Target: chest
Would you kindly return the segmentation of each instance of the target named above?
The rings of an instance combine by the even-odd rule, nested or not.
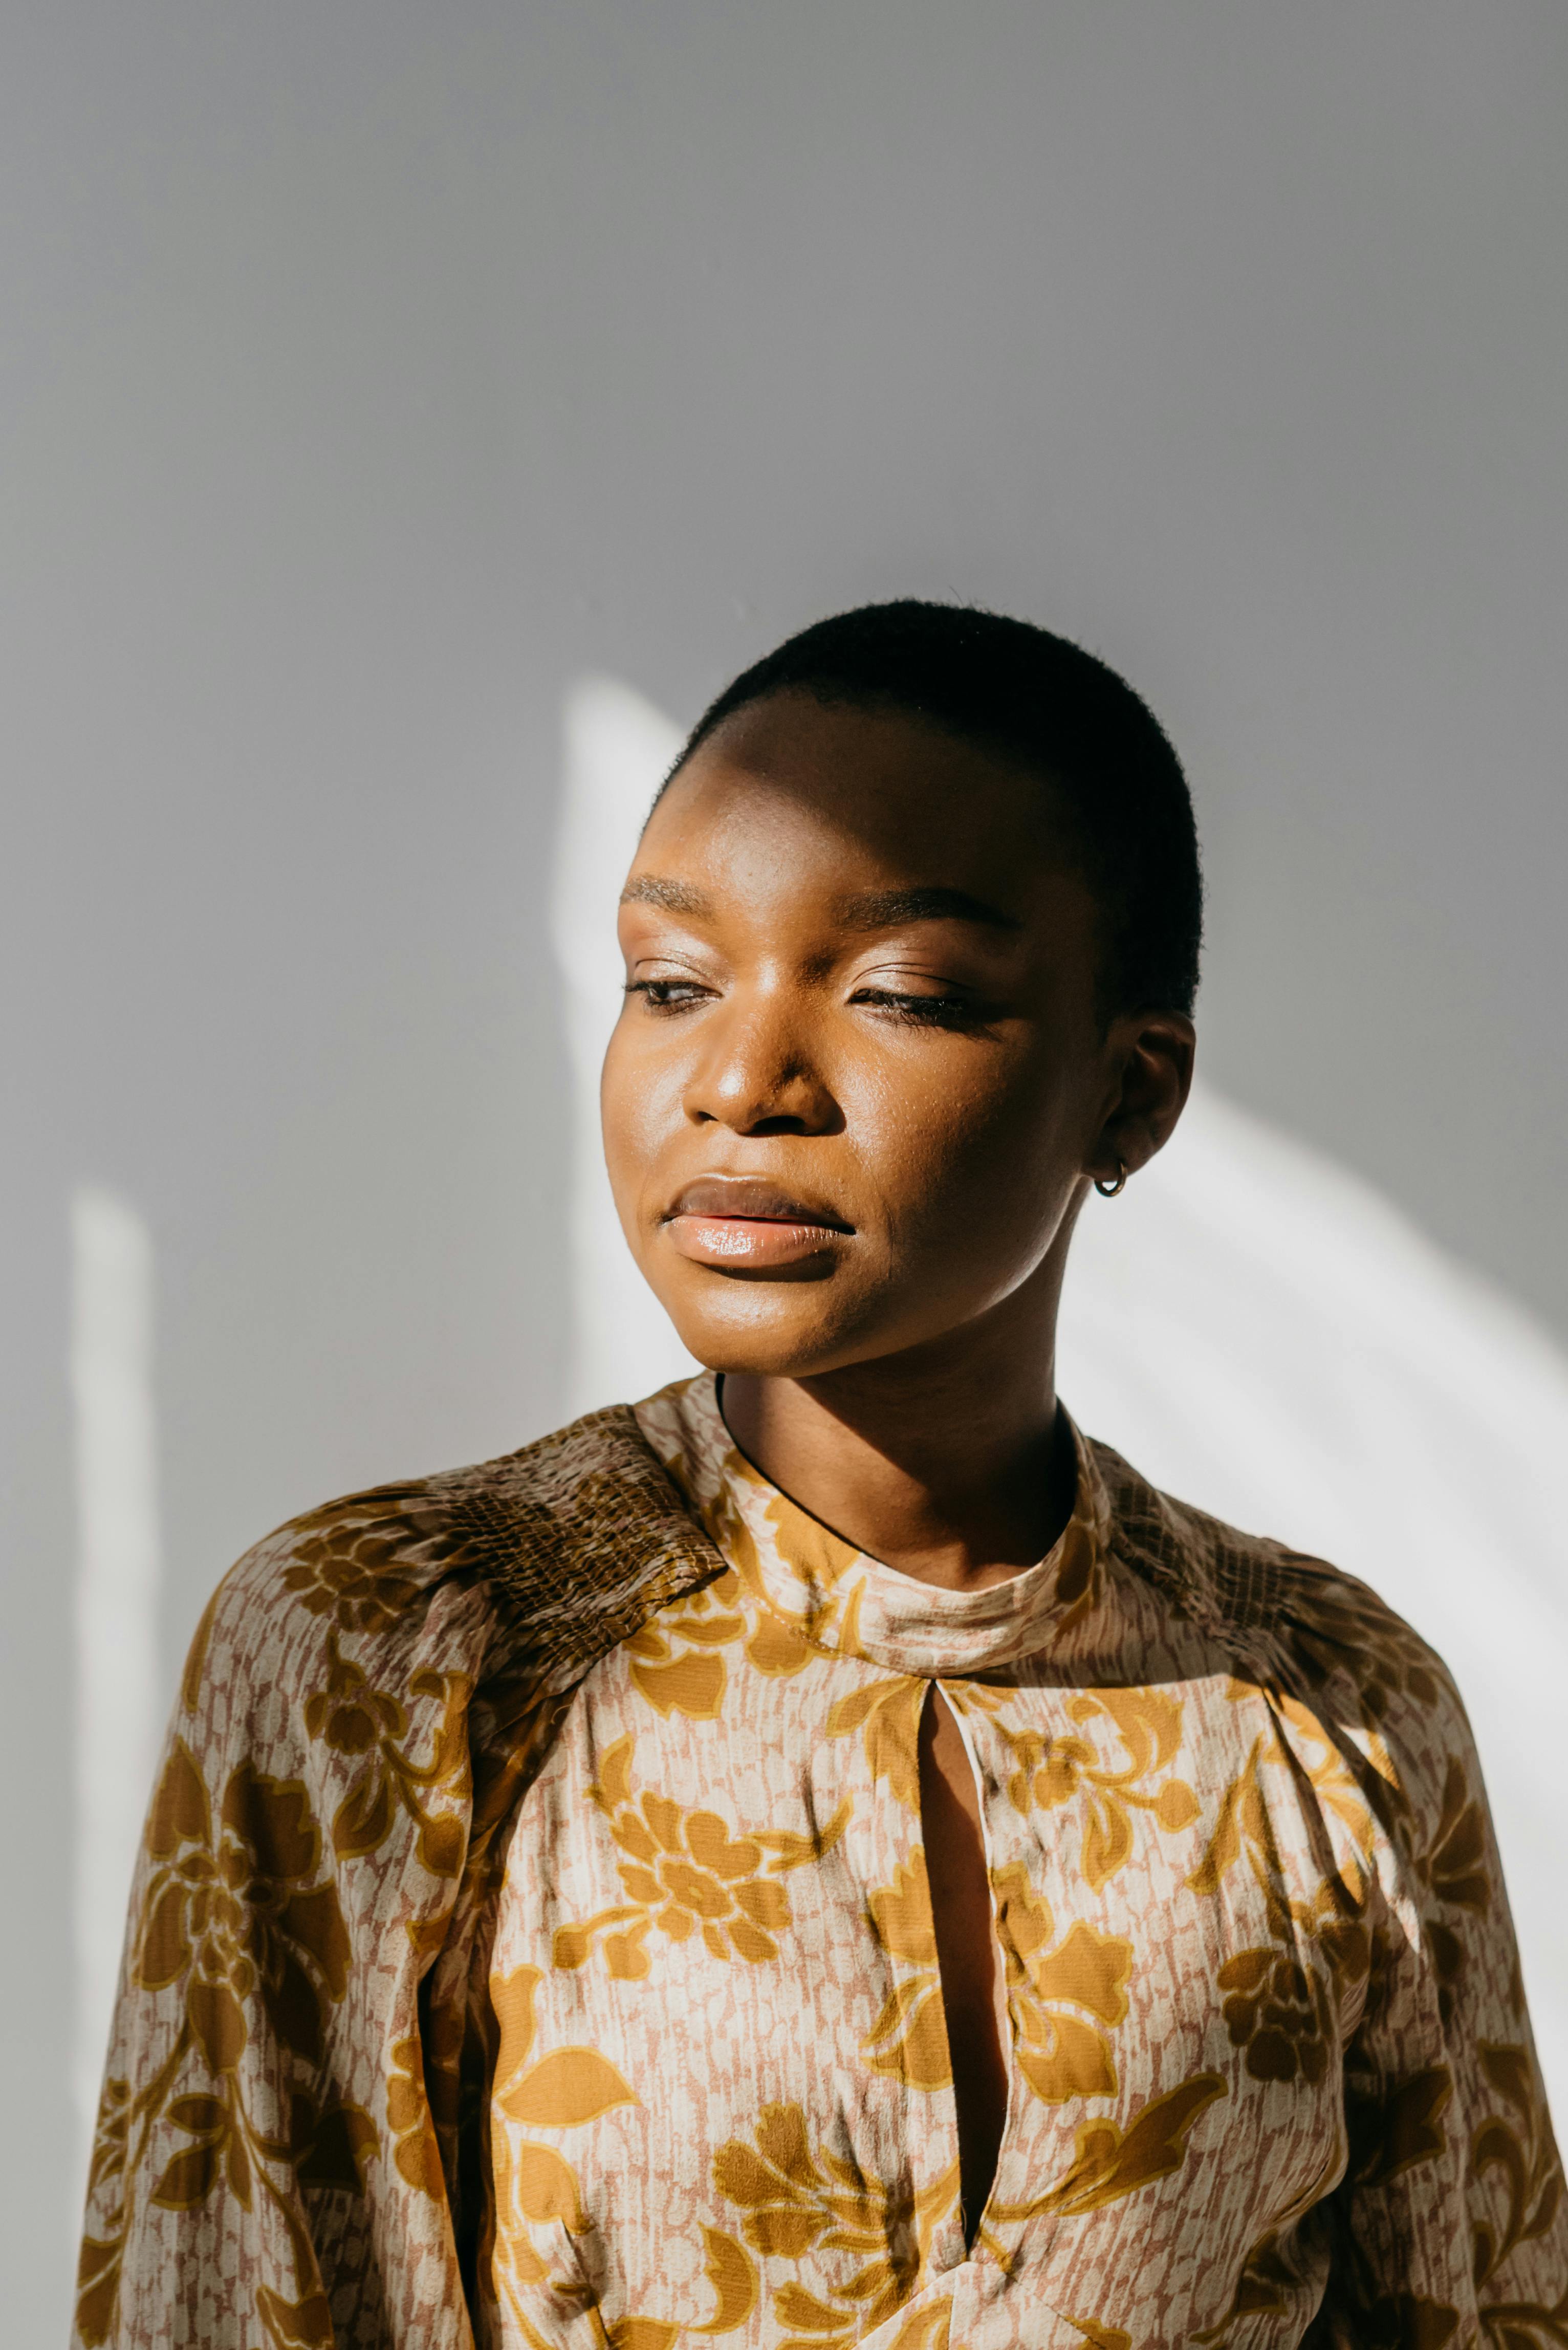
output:
[[[1163,2258],[1240,2263],[1272,2216],[1332,2176],[1339,2136],[1339,2051],[1360,2007],[1366,1939],[1347,1882],[1359,1828],[1314,1794],[1337,1758],[1286,1753],[1267,1704],[1219,1678],[1150,1689],[943,1687],[959,1742],[942,1760],[955,1816],[933,1817],[929,1681],[807,1649],[769,1650],[766,1626],[718,1639],[616,1651],[587,1680],[514,1833],[492,1978],[502,2037],[493,2115],[503,2282],[545,2341],[577,2311],[733,2333],[737,2345],[796,2339],[809,2302],[824,2350],[866,2342],[934,2279],[961,2271],[1003,2307],[1031,2293],[1059,2307],[1077,2264],[1104,2259],[1106,2237],[1131,2227],[1147,2245],[1181,2201]],[[966,2109],[984,2050],[976,1982],[987,1968],[1002,2073],[982,2208],[965,2214]],[[980,1873],[952,1863],[972,1834]],[[1170,2283],[1207,2305],[1199,2274]],[[1324,1865],[1340,1835],[1347,1878]]]

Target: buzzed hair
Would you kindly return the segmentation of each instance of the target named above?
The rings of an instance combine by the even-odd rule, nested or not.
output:
[[[1191,795],[1175,751],[1148,707],[1113,669],[1070,641],[1029,623],[967,606],[904,599],[862,607],[822,620],[797,633],[737,677],[711,704],[691,731],[669,780],[730,715],[777,691],[804,691],[822,705],[898,709],[1034,772],[1047,786],[1064,821],[1068,847],[1100,910],[1103,959],[1096,989],[1103,1016],[1128,1011],[1192,1011],[1199,981],[1203,893]]]

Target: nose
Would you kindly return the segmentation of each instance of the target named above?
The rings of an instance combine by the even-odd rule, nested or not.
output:
[[[686,1116],[697,1125],[714,1123],[743,1136],[827,1134],[842,1128],[843,1114],[814,1052],[809,1014],[788,988],[761,988],[733,993],[701,1024],[700,1057],[691,1071],[682,1098]]]

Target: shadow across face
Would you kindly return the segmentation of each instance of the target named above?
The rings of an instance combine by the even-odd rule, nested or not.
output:
[[[895,708],[833,705],[792,690],[742,709],[709,735],[669,787],[646,827],[619,910],[628,993],[604,1066],[603,1109],[608,1170],[627,1240],[691,1352],[722,1370],[804,1378],[927,1344],[997,1312],[1053,1311],[1072,1222],[1091,1174],[1142,1163],[1176,1122],[1190,1070],[1191,1024],[1177,1015],[1099,1017],[1097,910],[1043,778]]]

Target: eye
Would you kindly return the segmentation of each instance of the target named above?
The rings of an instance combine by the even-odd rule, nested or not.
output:
[[[950,993],[902,992],[866,986],[857,991],[850,1001],[869,1006],[909,1025],[954,1027],[972,1024],[982,1016],[982,1007],[968,997]]]
[[[641,995],[650,1010],[664,1014],[678,1013],[704,999],[713,992],[695,981],[671,978],[638,980],[627,983],[624,993],[628,995]]]

